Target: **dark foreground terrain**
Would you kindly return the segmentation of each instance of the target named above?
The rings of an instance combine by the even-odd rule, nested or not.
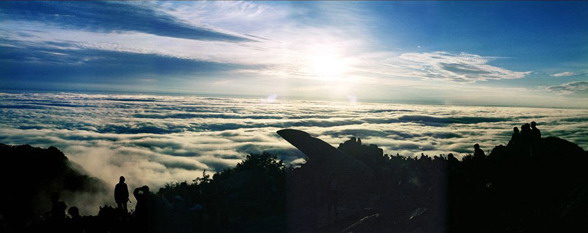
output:
[[[0,145],[0,170],[3,187],[0,198],[0,232],[364,232],[368,233],[391,232],[588,232],[588,153],[573,143],[556,137],[534,138],[515,137],[506,145],[496,146],[489,155],[477,152],[460,160],[451,155],[411,158],[387,155],[375,145],[365,145],[355,138],[340,144],[336,150],[299,130],[277,132],[308,156],[307,163],[298,168],[287,167],[273,155],[265,153],[250,155],[235,167],[210,176],[206,174],[192,182],[170,184],[154,193],[147,192],[139,203],[143,208],[127,213],[108,206],[101,207],[98,216],[80,216],[70,210],[66,216],[61,200],[77,195],[105,192],[106,186],[99,180],[86,175],[78,169],[56,148],[41,149],[28,146]]]

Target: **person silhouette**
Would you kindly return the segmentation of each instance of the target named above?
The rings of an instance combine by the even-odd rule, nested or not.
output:
[[[135,215],[138,226],[138,232],[151,232],[155,229],[153,227],[155,224],[156,219],[155,216],[154,202],[155,198],[151,192],[150,192],[149,188],[147,185],[140,187],[134,189],[133,194],[137,201],[135,209]]]
[[[149,212],[149,210],[151,203],[152,199],[151,194],[149,190],[149,187],[147,185],[137,188],[133,191],[133,195],[134,195],[136,200],[137,200],[136,208],[135,212],[139,215]]]
[[[531,129],[530,124],[527,123],[521,126],[520,138],[521,136],[521,141],[523,144],[527,144],[530,142],[531,138]]]
[[[125,180],[124,176],[120,176],[118,185],[116,184],[114,193],[114,197],[118,207],[118,209],[123,211],[127,214],[127,203],[129,200],[129,193],[127,185],[125,182]]]
[[[331,218],[334,214],[334,219],[337,219],[338,215],[338,197],[337,186],[337,182],[334,176],[333,177],[332,175],[328,181],[327,200],[327,206],[328,218]]]
[[[67,208],[65,202],[59,200],[59,194],[57,193],[53,193],[51,199],[52,199],[51,218],[53,221],[62,222],[65,220],[65,211]]]
[[[52,228],[56,230],[62,229],[65,222],[66,217],[65,212],[67,208],[67,206],[64,202],[59,200],[59,193],[53,193],[51,197],[52,207],[51,207],[49,223],[50,222]]]
[[[68,213],[71,217],[68,221],[68,232],[76,233],[81,232],[79,233],[84,232],[83,222],[82,218],[79,213],[79,209],[78,208],[74,206],[75,207],[71,207],[68,209]]]
[[[474,157],[485,157],[485,153],[482,149],[481,151],[479,144],[475,144],[474,147]]]
[[[541,134],[540,130],[536,127],[536,122],[532,121],[530,127],[531,125],[531,128],[530,135],[533,143],[537,143],[541,138]]]
[[[70,207],[67,212],[68,212],[69,216],[70,214],[71,219],[80,219],[81,217],[79,213],[79,209],[77,207],[73,206],[74,207]]]
[[[520,144],[520,140],[521,136],[518,127],[514,127],[513,130],[513,132],[510,140],[507,146],[516,146]]]
[[[459,160],[451,153],[449,153],[447,157],[447,161],[451,164],[454,165],[459,163]]]

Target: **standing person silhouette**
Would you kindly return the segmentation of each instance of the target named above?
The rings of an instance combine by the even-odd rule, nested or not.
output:
[[[519,146],[521,138],[521,136],[518,127],[514,127],[513,130],[513,132],[510,140],[507,146]]]
[[[535,126],[537,125],[535,121],[532,121],[530,127],[531,127],[529,137],[530,135],[530,149],[529,147],[530,153],[531,155],[535,155],[538,150],[538,148],[535,148],[538,146],[541,139],[541,133],[539,129]]]
[[[118,209],[124,211],[125,213],[129,212],[127,210],[127,203],[129,200],[129,193],[127,185],[125,181],[124,175],[119,178],[119,182],[120,183],[116,184],[114,192],[115,198],[116,204],[117,202]]]
[[[76,233],[83,233],[85,232],[84,227],[83,220],[80,214],[79,215],[79,210],[78,208],[74,206],[75,207],[70,207],[67,211],[71,218],[67,220],[67,231],[65,232]]]
[[[157,224],[157,220],[155,210],[155,199],[154,195],[150,192],[149,187],[145,185],[134,189],[133,194],[137,201],[134,214],[135,214],[135,220],[138,225],[137,232],[151,232],[155,231],[155,227]]]
[[[52,204],[51,211],[51,222],[56,225],[63,224],[66,218],[65,212],[67,208],[67,206],[64,202],[59,200],[59,193],[53,193],[51,197]]]
[[[540,130],[536,127],[536,122],[532,121],[534,122],[531,122],[531,130],[530,132],[532,140],[533,143],[537,143],[541,138],[541,134]]]
[[[521,136],[521,141],[526,145],[530,144],[531,138],[531,126],[527,123],[521,126],[520,138]]]
[[[531,128],[530,124],[527,123],[521,126],[520,139],[521,137],[521,146],[523,154],[528,155],[530,155],[531,152],[532,136]]]
[[[330,222],[332,215],[336,221],[338,214],[338,199],[337,186],[337,182],[334,176],[331,175],[330,180],[329,178],[328,183],[327,198],[327,203],[328,219]],[[334,216],[331,214],[333,212]]]

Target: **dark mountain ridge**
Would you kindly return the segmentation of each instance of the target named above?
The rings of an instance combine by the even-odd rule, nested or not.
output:
[[[0,144],[0,178],[4,189],[0,194],[0,213],[7,223],[20,226],[25,225],[30,225],[42,220],[44,214],[51,209],[51,195],[57,195],[68,203],[76,203],[77,198],[84,195],[103,195],[109,192],[104,182],[94,177],[89,176],[79,169],[79,165],[72,163],[61,151],[54,147],[44,149],[25,145],[15,146]]]

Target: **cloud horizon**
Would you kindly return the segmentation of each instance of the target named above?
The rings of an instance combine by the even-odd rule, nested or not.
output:
[[[583,148],[588,148],[586,133],[588,128],[588,112],[584,109],[565,109],[458,106],[413,105],[382,103],[344,102],[276,99],[272,102],[262,99],[176,96],[80,94],[68,93],[0,93],[0,113],[4,116],[0,122],[0,142],[7,144],[27,144],[44,147],[55,146],[61,150],[73,161],[81,165],[91,174],[113,185],[123,174],[131,185],[149,185],[153,187],[160,187],[168,182],[191,180],[201,175],[204,170],[212,173],[234,166],[250,153],[272,152],[288,164],[300,162],[304,155],[275,134],[277,130],[288,128],[304,130],[335,146],[352,137],[360,137],[365,144],[376,144],[390,155],[419,156],[422,152],[431,156],[452,153],[459,157],[471,153],[473,144],[479,143],[485,151],[490,151],[494,146],[508,143],[513,127],[536,120],[544,136],[557,136],[578,144]]]

